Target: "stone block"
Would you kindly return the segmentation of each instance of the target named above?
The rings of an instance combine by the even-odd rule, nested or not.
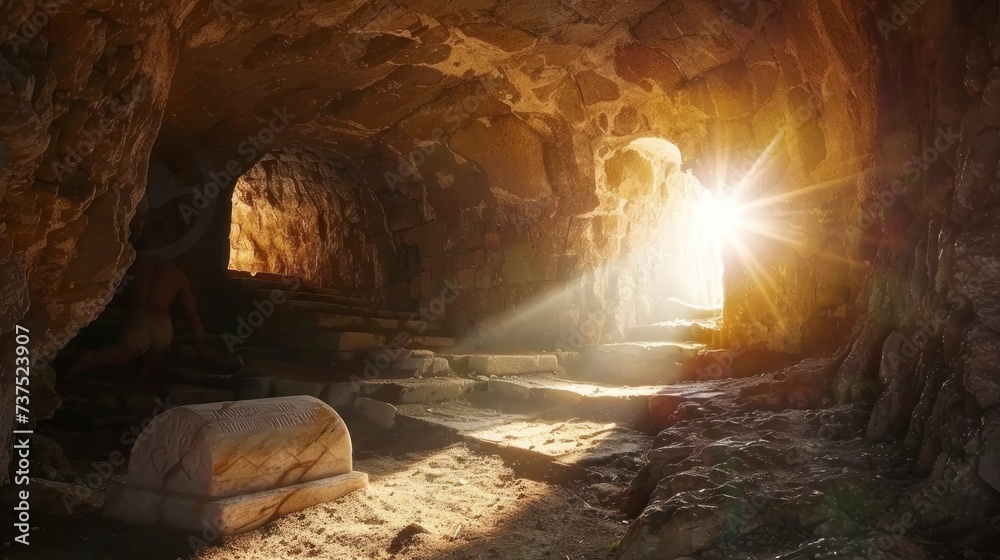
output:
[[[583,347],[582,354],[589,359],[598,359],[616,362],[636,362],[657,360],[667,358],[691,358],[697,355],[698,351],[702,349],[704,345],[655,342],[631,342],[629,343],[599,344],[591,344]]]
[[[470,287],[475,286],[476,282],[476,275],[477,269],[473,268],[469,268],[467,269],[459,270],[457,277],[458,279],[458,284],[462,286],[466,286]]]
[[[554,372],[559,370],[558,358],[554,355],[480,355],[469,357],[468,366],[471,371],[481,375],[494,375],[501,376],[548,372]]]
[[[503,279],[506,284],[516,284],[529,283],[541,279],[533,273],[531,266],[534,259],[533,249],[530,243],[526,243],[522,242],[512,247],[507,251],[502,270]]]
[[[532,391],[531,387],[511,381],[500,379],[491,379],[488,383],[488,391],[494,393],[514,398],[526,400],[532,398]]]
[[[414,336],[410,339],[410,343],[415,346],[426,348],[446,348],[454,346],[456,342],[455,339],[449,337],[431,336]]]
[[[435,357],[434,351],[420,349],[377,349],[367,352],[367,358],[379,367],[387,367],[390,365],[398,365],[406,360],[414,358],[431,358]],[[385,363],[385,359],[392,360],[388,363]]]
[[[362,393],[362,387],[361,383],[352,383],[346,382],[344,383],[332,383],[328,385],[328,389],[324,400],[329,405],[335,408],[345,407],[351,405]]]
[[[385,343],[385,337],[376,334],[359,332],[340,332],[328,330],[317,330],[310,333],[298,333],[294,335],[287,335],[282,339],[287,346],[298,349],[315,348],[321,348],[327,351],[354,353],[382,347]]]
[[[395,425],[395,421],[397,410],[393,405],[372,399],[362,397],[357,399],[354,404],[355,411],[362,416],[370,420],[378,426],[387,429],[391,428]]]
[[[474,250],[451,256],[451,269],[456,270],[474,269],[482,264],[484,259],[484,252],[480,250]],[[471,285],[471,283],[463,283],[463,285]]]
[[[105,500],[105,515],[123,521],[140,524],[160,523],[178,529],[196,531],[198,535],[204,530],[222,535],[231,535],[256,529],[277,518],[323,503],[334,501],[354,491],[367,487],[368,475],[360,472],[350,472],[344,474],[256,493],[231,497],[210,502],[184,496],[164,496],[154,491],[131,487],[115,482],[108,483]],[[160,511],[159,516],[148,512]],[[109,514],[108,511],[121,513]]]
[[[404,358],[396,361],[392,366],[394,372],[415,377],[442,377],[450,375],[453,373],[446,359],[432,356],[420,356]],[[423,352],[431,353],[428,350]]]
[[[429,256],[441,256],[445,255],[448,249],[448,239],[444,237],[434,237],[429,239]]]
[[[574,406],[582,403],[585,396],[575,391],[556,388],[540,388],[535,390],[536,394],[545,400],[562,405],[570,405]]]
[[[109,484],[104,505],[104,516],[131,523],[160,524],[183,530],[201,531],[209,526],[223,536],[254,529],[280,516],[338,498],[367,485],[367,475],[352,472],[352,443],[345,424],[332,408],[316,398],[301,396],[175,407],[155,417],[139,436],[131,452],[126,483]]]
[[[475,384],[473,381],[464,379],[435,379],[411,385],[403,386],[399,396],[399,402],[403,404],[422,403],[429,403],[457,399],[474,388]]]

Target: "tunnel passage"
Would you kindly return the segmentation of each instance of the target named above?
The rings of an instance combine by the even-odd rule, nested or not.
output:
[[[229,264],[229,269],[253,272],[264,272],[300,277],[309,284],[338,290],[359,297],[383,296],[395,258],[394,245],[385,224],[384,213],[371,190],[349,175],[346,169],[302,146],[286,145],[271,152],[240,177],[233,188]]]

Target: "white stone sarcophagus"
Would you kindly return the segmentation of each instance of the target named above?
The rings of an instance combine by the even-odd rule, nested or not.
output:
[[[368,475],[352,471],[352,442],[344,421],[330,406],[313,397],[297,396],[174,407],[154,417],[141,433],[132,449],[125,484],[110,483],[105,498],[104,515],[124,522],[149,524],[157,523],[180,529],[224,535],[252,530],[280,516],[336,499],[367,486]]]

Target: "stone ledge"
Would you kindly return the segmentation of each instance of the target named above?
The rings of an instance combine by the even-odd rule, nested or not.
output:
[[[296,512],[319,504],[336,500],[354,491],[368,487],[368,475],[358,471],[271,490],[216,500],[211,500],[143,488],[112,482],[108,485],[104,505],[104,517],[135,524],[150,524],[159,523],[180,530],[217,532],[221,535],[231,535],[255,529],[281,516]]]
[[[482,375],[517,375],[534,373],[553,372],[560,370],[557,356],[548,354],[540,355],[473,355],[468,357],[468,366],[470,371]]]

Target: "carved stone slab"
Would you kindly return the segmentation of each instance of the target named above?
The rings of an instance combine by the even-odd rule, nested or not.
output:
[[[140,435],[132,449],[126,484],[109,486],[105,502],[105,515],[125,521],[166,524],[173,527],[201,530],[206,522],[223,535],[256,527],[281,515],[340,497],[367,484],[367,475],[352,472],[352,446],[349,432],[339,415],[324,402],[307,395],[175,407],[156,416]]]

